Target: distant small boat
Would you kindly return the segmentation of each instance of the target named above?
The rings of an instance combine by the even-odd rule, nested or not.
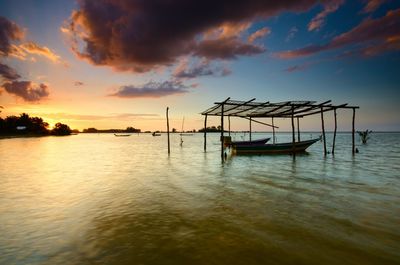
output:
[[[252,144],[248,145],[239,145],[233,146],[234,152],[237,154],[286,154],[295,152],[296,153],[303,152],[310,146],[316,142],[320,140],[320,138],[304,141],[294,142],[294,148],[292,142],[272,144],[260,144],[256,145]]]
[[[195,134],[191,133],[180,133],[180,136],[192,136]]]
[[[153,131],[152,136],[161,136],[161,134],[159,133],[154,132]]]
[[[131,136],[131,134],[113,134],[117,137],[126,137]]]

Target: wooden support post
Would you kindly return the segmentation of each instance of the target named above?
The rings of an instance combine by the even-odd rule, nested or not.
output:
[[[274,117],[272,117],[272,121],[273,135],[273,144],[275,144],[275,138],[276,140],[275,135],[275,130],[274,121]]]
[[[334,133],[333,138],[332,151],[332,155],[334,155],[335,149],[336,136],[337,130],[337,111],[335,107],[334,112]]]
[[[292,124],[292,155],[295,156],[295,133],[294,118],[294,107],[292,106],[291,122]]]
[[[167,131],[168,147],[168,155],[170,155],[170,142],[169,127],[169,119],[168,115],[169,107],[167,107],[166,111],[167,127]]]
[[[326,157],[327,153],[326,146],[326,142],[325,129],[324,122],[323,107],[321,107],[321,115],[322,131],[323,140],[324,148],[324,154]]]
[[[221,133],[221,138],[220,136],[221,144],[221,157],[223,161],[224,159],[224,138],[223,140],[224,136],[224,104],[221,104],[221,127],[220,125]]]
[[[298,142],[300,142],[300,130],[299,121],[299,117],[297,117],[297,126],[298,138],[297,136],[298,140],[297,138]]]
[[[205,115],[204,128],[204,151],[206,151],[206,150],[207,136],[206,138],[207,130],[206,132],[207,128],[207,114]]]
[[[252,126],[251,128],[252,123],[252,119],[250,116],[249,121],[249,140],[252,141]]]
[[[355,155],[355,108],[353,108],[352,126],[352,154]]]
[[[228,130],[229,137],[231,134],[231,130],[230,123],[231,125],[230,120],[230,116],[228,116],[228,128],[229,132]]]

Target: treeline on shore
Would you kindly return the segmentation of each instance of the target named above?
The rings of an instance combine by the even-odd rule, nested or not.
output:
[[[49,129],[49,124],[39,117],[30,117],[27,113],[23,113],[18,116],[9,116],[4,119],[0,117],[0,135],[7,135],[16,136],[20,135],[22,136],[26,135],[27,136],[31,135],[34,136],[57,135],[59,136],[64,135],[69,135],[73,132],[68,125],[60,123],[56,123],[53,128]]]

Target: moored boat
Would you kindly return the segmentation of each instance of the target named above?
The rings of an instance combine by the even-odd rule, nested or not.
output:
[[[252,145],[263,145],[267,143],[270,139],[271,138],[263,138],[259,139],[250,141],[232,141],[229,143],[227,143],[228,145],[233,146]]]
[[[124,137],[131,136],[131,134],[113,134],[117,137]]]
[[[320,138],[315,139],[296,142],[293,144],[292,142],[272,144],[262,144],[254,145],[256,144],[243,145],[239,145],[233,146],[234,153],[239,154],[284,154],[296,152],[295,153],[303,152],[310,146],[316,142],[320,140]]]

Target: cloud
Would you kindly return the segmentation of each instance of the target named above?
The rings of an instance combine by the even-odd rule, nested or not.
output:
[[[175,81],[153,82],[149,82],[141,86],[136,86],[132,85],[126,86],[122,86],[115,92],[109,95],[110,96],[125,98],[157,98],[171,95],[187,93],[189,87],[183,84],[182,82],[173,80]]]
[[[265,48],[248,43],[244,43],[236,37],[229,37],[212,40],[205,40],[198,44],[194,55],[205,58],[210,59],[236,59],[238,55],[245,56],[249,56],[259,54],[264,52]]]
[[[335,12],[344,2],[344,0],[335,0],[325,3],[324,8],[324,9],[314,17],[308,25],[308,29],[309,31],[318,30],[322,27],[325,22],[326,17],[331,13]]]
[[[190,1],[184,0],[156,1],[124,0],[114,1],[102,0],[96,1],[80,0],[78,9],[74,10],[69,21],[65,23],[61,30],[68,35],[72,36],[72,49],[79,58],[87,60],[92,64],[109,66],[117,70],[128,70],[136,72],[146,72],[161,66],[169,66],[175,63],[177,59],[183,56],[196,56],[208,59],[234,59],[238,56],[251,56],[264,52],[265,48],[250,43],[240,34],[248,29],[248,23],[254,19],[267,18],[285,11],[291,11],[298,12],[308,10],[319,0],[283,0],[279,1],[267,0],[241,0],[237,1],[219,0]],[[217,38],[209,38],[210,32],[223,29]],[[243,27],[238,30],[228,25],[239,25]]]
[[[118,114],[102,115],[79,114],[59,113],[41,113],[35,115],[44,116],[51,119],[77,120],[85,120],[89,121],[96,120],[107,120],[124,119],[128,119],[146,117],[155,117],[159,116],[158,114],[144,113],[122,113]]]
[[[293,72],[302,71],[308,68],[309,65],[305,64],[301,65],[296,65],[286,68],[285,71],[291,73]]]
[[[368,1],[362,12],[365,13],[371,13],[373,12],[381,6],[387,0],[368,0]]]
[[[400,50],[400,9],[390,11],[383,17],[372,19],[368,18],[352,29],[332,39],[329,43],[322,45],[312,45],[300,49],[288,51],[280,52],[275,55],[280,58],[288,59],[312,55],[324,51],[336,49],[352,45],[357,44],[359,48],[356,48],[359,52],[376,50],[372,53],[365,53],[365,55],[369,56],[381,54],[382,52],[396,51]],[[374,48],[375,46],[379,48]]]
[[[41,100],[49,95],[48,86],[44,84],[36,85],[34,84],[30,81],[12,81],[10,82],[6,82],[2,84],[2,86],[5,90],[7,92],[23,99],[26,101],[31,102],[36,102]]]
[[[8,56],[8,55],[11,50],[11,41],[17,41],[22,39],[24,35],[23,31],[18,25],[13,22],[9,21],[7,18],[0,16],[0,55],[3,56]]]
[[[16,70],[4,64],[0,63],[0,76],[7,80],[15,80],[19,78],[20,78],[20,76],[16,71]]]
[[[42,47],[35,43],[31,42],[26,42],[28,43],[21,44],[19,47],[24,51],[27,53],[39,55],[44,57],[50,60],[55,63],[59,63],[61,62],[61,58],[47,47],[45,46]]]
[[[265,27],[263,28],[259,30],[258,30],[249,36],[248,40],[251,44],[252,43],[256,40],[270,34],[271,30],[269,28]]]
[[[289,42],[290,41],[294,38],[298,31],[298,28],[295,26],[293,26],[289,31],[289,32],[285,40],[285,42]]]
[[[218,65],[213,67],[209,60],[205,60],[190,62],[187,58],[186,60],[182,60],[180,64],[176,68],[173,74],[174,78],[194,78],[204,76],[227,76],[232,72],[228,68]]]
[[[74,84],[74,86],[82,86],[85,84],[83,82],[79,81],[75,81]]]

